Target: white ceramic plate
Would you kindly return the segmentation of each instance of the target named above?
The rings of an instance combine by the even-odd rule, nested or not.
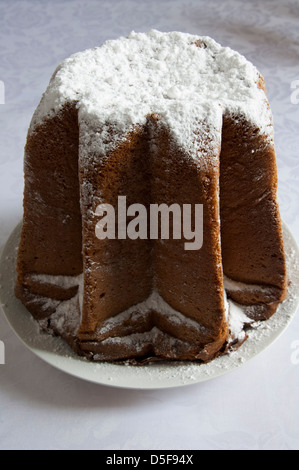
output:
[[[299,249],[287,226],[284,223],[283,227],[289,279],[291,283],[287,298],[279,307],[276,314],[269,321],[262,323],[255,329],[249,332],[249,338],[240,349],[228,355],[220,357],[208,364],[159,362],[143,366],[118,365],[107,363],[92,363],[78,356],[67,346],[63,340],[40,332],[37,324],[23,305],[14,295],[15,271],[17,249],[19,241],[21,225],[18,225],[12,233],[5,246],[1,256],[0,265],[0,301],[4,314],[12,328],[25,345],[35,354],[49,364],[67,373],[85,380],[100,384],[124,388],[145,389],[155,389],[182,386],[202,382],[233,371],[263,351],[275,341],[287,328],[295,314],[299,304]]]

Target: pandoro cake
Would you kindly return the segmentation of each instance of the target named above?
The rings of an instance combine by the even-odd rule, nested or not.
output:
[[[43,330],[62,337],[78,354],[95,361],[129,361],[139,363],[156,360],[193,360],[206,362],[245,342],[247,328],[253,321],[265,321],[274,314],[287,292],[286,267],[277,194],[277,174],[272,117],[263,78],[254,66],[237,52],[219,45],[213,39],[176,32],[164,33],[153,30],[146,34],[132,32],[129,36],[106,42],[99,47],[73,55],[58,66],[34,114],[28,133],[25,155],[24,215],[17,265],[16,295],[31,313]],[[203,236],[201,249],[186,249],[186,239],[147,236],[98,239],[95,231],[100,218],[97,208],[108,204],[116,209],[116,234],[122,230],[117,209],[120,195],[130,205],[138,204],[148,209],[152,206],[201,205]]]

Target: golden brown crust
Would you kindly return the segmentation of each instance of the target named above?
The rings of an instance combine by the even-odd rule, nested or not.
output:
[[[48,121],[29,136],[26,149],[24,213],[24,222],[18,258],[18,276],[16,294],[45,330],[63,337],[76,352],[90,359],[115,361],[124,360],[140,363],[156,360],[195,360],[207,362],[226,351],[229,334],[225,310],[222,265],[227,276],[235,281],[267,287],[262,290],[228,291],[229,297],[242,304],[248,317],[257,320],[269,318],[286,295],[286,272],[280,219],[276,198],[277,180],[274,149],[257,131],[240,117],[224,116],[221,155],[208,156],[201,166],[185,154],[173,141],[166,126],[154,116],[149,117],[146,127],[136,129],[118,148],[105,158],[94,154],[88,166],[81,164],[78,153],[79,135],[76,110],[67,106],[59,115]],[[170,240],[166,243],[150,240],[97,240],[94,233],[96,220],[93,216],[99,200],[116,205],[117,195],[127,195],[127,205],[138,202],[148,207],[150,203],[204,204],[204,241],[202,250],[185,252],[182,240]],[[149,298],[154,288],[170,306],[199,325],[199,329],[175,324],[159,311],[151,310],[137,321],[133,315],[104,335],[101,329],[104,321]],[[84,271],[84,292],[83,313],[77,301],[69,313],[72,318],[64,319],[62,328],[57,313],[64,302],[77,297],[78,286],[66,287],[32,278],[32,274],[46,274],[54,276],[76,276]],[[127,340],[129,335],[146,334],[137,345]],[[158,332],[150,340],[146,333],[156,328]],[[90,196],[81,190],[87,182]],[[74,318],[78,320],[79,334],[74,326]],[[221,247],[220,236],[219,209],[221,216]]]
[[[25,274],[40,273],[54,275],[79,275],[82,271],[82,236],[79,189],[78,172],[78,131],[77,112],[74,107],[66,106],[60,114],[40,125],[33,133],[28,135],[25,153],[25,168],[24,215],[21,240],[19,249],[18,266],[19,279],[22,284]]]
[[[279,302],[284,300],[287,288],[286,281],[286,268],[280,216],[276,198],[277,184],[277,172],[274,145],[263,138],[260,133],[241,118],[224,117],[220,175],[221,232],[222,248],[222,257],[224,272],[230,279],[245,283],[269,286],[267,298],[256,299],[257,302]],[[237,300],[245,303],[249,300],[247,291],[242,298]]]

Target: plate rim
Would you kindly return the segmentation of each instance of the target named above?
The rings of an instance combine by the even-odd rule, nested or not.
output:
[[[26,348],[43,361],[55,368],[74,377],[93,383],[117,388],[142,390],[174,388],[201,383],[225,375],[238,369],[259,355],[277,341],[289,326],[296,314],[299,304],[299,297],[289,291],[287,298],[279,307],[273,318],[264,323],[266,325],[278,316],[282,305],[290,304],[290,310],[284,322],[270,332],[270,337],[265,339],[250,353],[244,351],[250,349],[251,337],[236,351],[230,355],[224,355],[207,364],[200,364],[192,362],[157,362],[141,366],[121,364],[91,362],[77,355],[71,349],[61,338],[55,337],[40,331],[37,323],[21,302],[14,295],[15,268],[17,251],[22,223],[22,221],[15,226],[3,247],[0,257],[0,306],[4,316],[11,328]],[[283,233],[285,244],[294,254],[295,260],[299,261],[299,249],[295,239],[286,223],[282,221]],[[292,265],[292,274],[293,290],[299,291],[299,262]],[[36,344],[48,345],[50,349],[39,348]],[[15,319],[15,315],[20,315],[20,321]],[[235,361],[230,360],[233,354]],[[10,271],[10,276],[4,276]],[[292,301],[289,299],[293,294]],[[286,249],[287,258],[289,254]],[[16,308],[18,313],[14,312]]]

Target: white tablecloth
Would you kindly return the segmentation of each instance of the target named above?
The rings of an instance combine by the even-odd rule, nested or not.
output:
[[[0,313],[0,341],[4,342],[6,350],[6,365],[0,365],[0,449],[7,449],[171,449],[299,449],[299,366],[294,348],[299,339],[299,315],[283,336],[264,353],[233,373],[205,383],[171,390],[149,391],[124,390],[95,385],[71,377],[42,362],[23,346]],[[5,85],[5,104],[0,105],[0,244],[4,244],[10,232],[22,216],[23,168],[23,150],[27,129],[33,112],[56,65],[70,54],[99,44],[105,40],[128,34],[131,30],[146,31],[152,28],[164,31],[177,30],[214,37],[218,42],[238,50],[255,63],[265,77],[275,122],[281,214],[299,241],[299,107],[295,81],[299,79],[299,2],[295,0],[227,0],[70,0],[0,0],[0,79]]]

